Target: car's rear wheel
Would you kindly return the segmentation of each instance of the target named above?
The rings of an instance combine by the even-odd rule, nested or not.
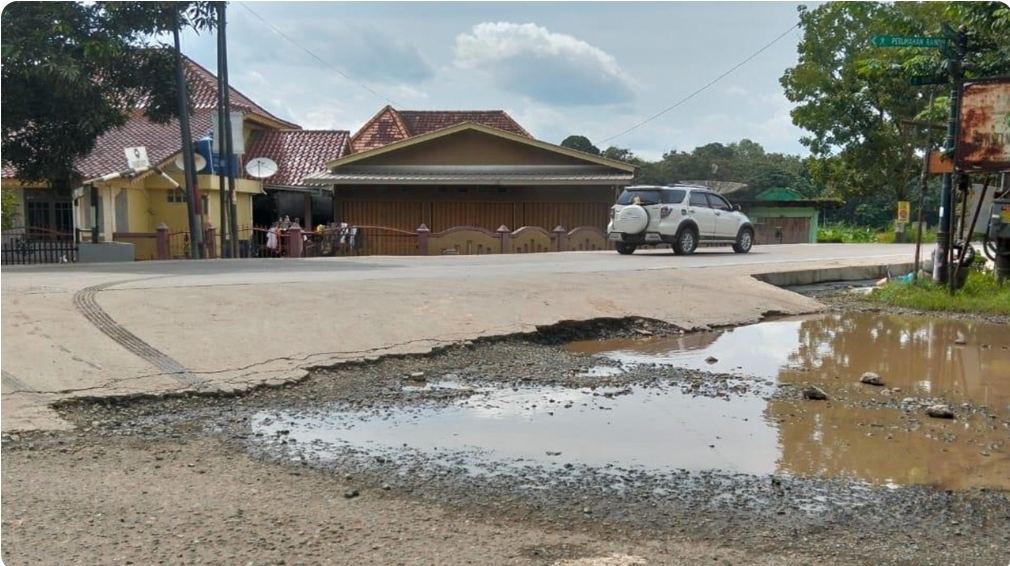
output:
[[[752,229],[748,227],[743,227],[738,234],[736,242],[733,246],[733,250],[737,253],[748,253],[751,249],[753,247],[754,233]]]
[[[618,253],[624,255],[628,255],[632,254],[636,251],[637,247],[636,245],[624,243],[616,243],[615,247]]]
[[[685,227],[680,230],[672,246],[675,253],[679,255],[690,255],[696,250],[698,243],[698,238],[696,230],[692,227]]]

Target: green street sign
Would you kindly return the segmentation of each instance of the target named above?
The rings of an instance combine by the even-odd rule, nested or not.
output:
[[[920,47],[937,48],[946,46],[948,39],[940,37],[908,36],[880,35],[872,36],[871,43],[877,47],[894,47],[898,48],[913,47]]]
[[[919,75],[910,77],[910,84],[914,86],[920,86],[933,85],[946,84],[950,81],[947,76],[942,74],[936,75]]]

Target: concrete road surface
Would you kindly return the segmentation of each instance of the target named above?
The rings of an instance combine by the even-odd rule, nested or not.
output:
[[[761,245],[745,256],[713,247],[684,258],[660,249],[622,256],[614,252],[582,252],[515,255],[179,261],[8,267],[2,273],[2,431],[69,427],[47,405],[72,396],[108,396],[188,390],[236,390],[263,383],[281,383],[302,378],[308,368],[387,354],[421,353],[440,345],[486,336],[529,331],[564,320],[636,316],[660,319],[687,329],[752,322],[768,312],[801,313],[820,310],[820,303],[755,280],[754,274],[907,263],[913,260],[914,245]]]

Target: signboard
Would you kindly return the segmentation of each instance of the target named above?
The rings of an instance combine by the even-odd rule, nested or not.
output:
[[[942,152],[934,150],[929,153],[927,165],[927,172],[931,174],[954,173],[953,162],[946,157]]]
[[[140,146],[142,147],[128,147],[123,149],[127,160],[128,168],[133,169],[142,169],[150,166],[150,164],[146,150],[146,147]]]
[[[983,171],[994,172],[1010,170],[1010,76],[995,79],[974,81],[965,83],[963,88],[958,119],[958,136],[955,149],[955,163],[958,168],[965,171]]]
[[[894,47],[898,48],[919,47],[937,48],[945,46],[948,40],[942,37],[905,36],[887,35],[878,35],[872,37],[871,42],[875,47]]]
[[[897,214],[896,223],[903,225],[908,223],[909,219],[910,203],[907,201],[898,201],[897,204]]]

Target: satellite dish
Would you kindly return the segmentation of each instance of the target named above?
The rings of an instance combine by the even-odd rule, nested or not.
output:
[[[193,155],[194,161],[194,167],[197,172],[203,170],[206,165],[206,159],[198,153]],[[184,155],[180,153],[174,160],[174,164],[179,170],[185,171]]]
[[[250,160],[245,167],[246,172],[253,178],[261,179],[269,177],[277,173],[278,169],[278,165],[271,159],[263,157],[259,157]]]

